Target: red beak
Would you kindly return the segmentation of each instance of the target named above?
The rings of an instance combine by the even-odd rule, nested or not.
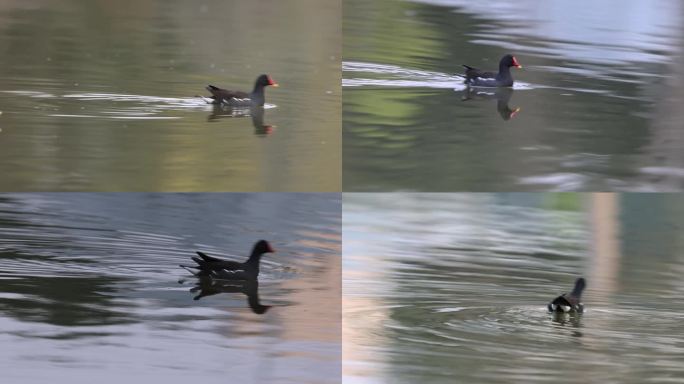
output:
[[[269,75],[268,80],[269,81],[268,85],[276,87],[280,87],[279,86]]]
[[[515,57],[513,57],[513,65],[518,68],[522,68],[522,66],[520,65]]]

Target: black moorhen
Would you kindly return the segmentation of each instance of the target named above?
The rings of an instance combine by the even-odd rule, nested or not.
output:
[[[483,87],[511,87],[514,82],[513,78],[510,72],[510,67],[523,68],[512,54],[507,54],[499,61],[499,69],[498,73],[484,71],[467,65],[462,66],[466,68],[465,75],[465,84],[472,86]]]
[[[198,251],[197,254],[201,257],[191,257],[198,264],[195,266],[180,265],[181,267],[189,270],[190,268],[197,269],[197,272],[191,271],[195,276],[202,277],[207,276],[225,279],[238,280],[242,280],[257,279],[259,272],[260,257],[265,253],[272,253],[276,251],[272,247],[266,240],[260,240],[254,246],[250,256],[246,262],[239,262],[212,257]]]
[[[586,286],[585,278],[578,278],[575,283],[575,286],[572,292],[560,295],[547,305],[550,312],[573,312],[582,313],[584,308],[583,303],[581,303],[581,295]]]
[[[212,85],[209,85],[205,88],[212,94],[213,104],[224,104],[235,107],[262,106],[265,104],[265,99],[264,88],[267,86],[272,86],[277,87],[279,86],[269,75],[263,74],[256,79],[253,91],[250,93],[239,91],[232,91],[216,87]]]

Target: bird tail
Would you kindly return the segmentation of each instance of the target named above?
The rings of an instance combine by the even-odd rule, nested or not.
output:
[[[472,75],[468,75],[470,74],[467,72],[472,71],[476,69],[472,67],[464,64],[461,65],[466,69],[465,73],[461,74],[461,75],[464,79],[464,83],[466,84],[470,84],[472,79]]]
[[[216,262],[221,261],[223,260],[213,257],[209,256],[200,251],[196,251],[197,254],[206,262]],[[192,257],[194,258],[192,259],[197,261],[196,258]]]
[[[192,257],[190,258],[198,264],[198,267],[201,267],[205,265],[206,263],[205,261],[197,257]]]
[[[199,269],[198,267],[194,266],[188,266],[180,264],[179,266],[182,268],[183,268],[192,274],[192,275],[197,276],[198,276],[199,272],[198,270],[197,272],[192,270],[193,268],[198,269]]]

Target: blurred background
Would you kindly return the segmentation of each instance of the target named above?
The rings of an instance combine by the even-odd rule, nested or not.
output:
[[[684,236],[684,196],[677,194],[576,194],[538,193],[460,194],[344,194],[343,225],[343,374],[345,383],[456,383],[574,383],[581,382],[660,383],[684,381],[681,359],[684,353]],[[558,295],[572,290],[575,279],[583,275],[588,281],[583,297],[586,310],[582,315],[549,315],[545,305]]]
[[[0,369],[6,383],[78,383],[96,380],[102,383],[141,382],[186,383],[199,380],[204,383],[224,383],[238,380],[245,383],[339,383],[341,372],[341,298],[341,194],[250,194],[26,193],[22,194],[0,194],[0,338]],[[268,239],[277,253],[263,255],[258,283],[243,287],[227,287],[220,293],[194,300],[202,291],[196,289],[197,280],[177,265],[191,264],[195,251],[243,262],[258,239]]]
[[[482,2],[458,0],[367,1],[345,0],[343,16],[343,81],[344,191],[353,191],[655,191],[678,191],[684,189],[684,135],[681,128],[684,87],[683,52],[684,44],[684,6],[677,0],[574,1],[497,0]],[[512,90],[481,89],[470,93],[463,88],[463,64],[496,71],[501,56],[512,51],[524,68],[512,70],[516,83]]]
[[[290,1],[156,1],[9,0],[0,2],[0,175],[0,191],[339,191],[341,182],[340,102],[341,6],[339,1],[294,0]],[[255,119],[215,110],[195,95],[207,95],[206,84],[251,92],[257,75],[269,73],[281,86],[267,89],[265,115]]]

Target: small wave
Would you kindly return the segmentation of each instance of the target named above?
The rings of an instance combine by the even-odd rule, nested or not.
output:
[[[0,92],[11,94],[22,96],[32,97],[33,98],[50,99],[57,98],[58,96],[48,93],[36,91],[13,90],[8,90],[10,91],[2,91]]]
[[[421,88],[450,89],[457,91],[466,90],[467,86],[463,83],[464,77],[458,74],[448,74],[440,72],[411,69],[404,68],[394,65],[349,61],[351,62],[343,62],[343,72],[356,73],[366,73],[369,77],[349,77],[342,80],[343,87],[388,87]],[[549,89],[560,90],[562,95],[570,96],[576,93],[583,93],[596,94],[630,100],[641,100],[640,98],[621,95],[607,89],[596,89],[581,87],[565,87],[528,83],[516,80],[512,88],[516,90]],[[623,82],[629,81],[616,76],[610,77],[606,76],[605,80],[616,78]],[[480,90],[495,89],[489,87],[470,87],[473,89]],[[545,66],[536,66],[536,70],[547,70]],[[575,74],[584,72],[568,69],[569,72]],[[634,79],[633,83],[640,83]]]
[[[519,181],[521,184],[553,186],[552,191],[572,191],[581,190],[588,180],[587,176],[576,173],[565,172],[567,173],[556,173],[544,175],[531,176],[520,178]]]
[[[180,117],[162,116],[108,116],[87,115],[65,114],[49,114],[48,116],[54,117],[77,118],[104,118],[111,119],[134,120],[176,120],[181,119]]]
[[[684,169],[675,167],[657,167],[643,167],[639,170],[645,174],[663,176],[670,176],[680,178],[684,178]]]
[[[10,90],[1,92],[34,98],[57,100],[62,99],[84,101],[82,108],[85,113],[53,113],[48,115],[52,117],[71,118],[93,118],[127,120],[178,120],[182,118],[178,116],[166,116],[162,114],[172,111],[182,111],[195,110],[212,111],[214,107],[210,102],[211,100],[199,96],[180,98],[163,97],[143,95],[108,93],[77,93],[58,95],[48,93],[24,90]],[[249,106],[240,108],[231,108],[232,116],[238,117],[251,115]],[[89,102],[99,102],[110,103],[105,106],[96,108],[89,106]],[[268,109],[276,108],[278,105],[266,103],[263,108]]]
[[[399,66],[382,64],[349,61],[343,63],[343,72],[358,73],[366,73],[370,76],[377,76],[377,78],[365,77],[355,77],[343,78],[342,83],[342,87],[360,87],[364,86],[379,87],[429,88],[463,90],[467,88],[463,82],[465,77],[455,74],[448,74],[440,72],[411,69],[403,68]],[[514,85],[512,89],[533,89],[531,84],[517,81]]]

